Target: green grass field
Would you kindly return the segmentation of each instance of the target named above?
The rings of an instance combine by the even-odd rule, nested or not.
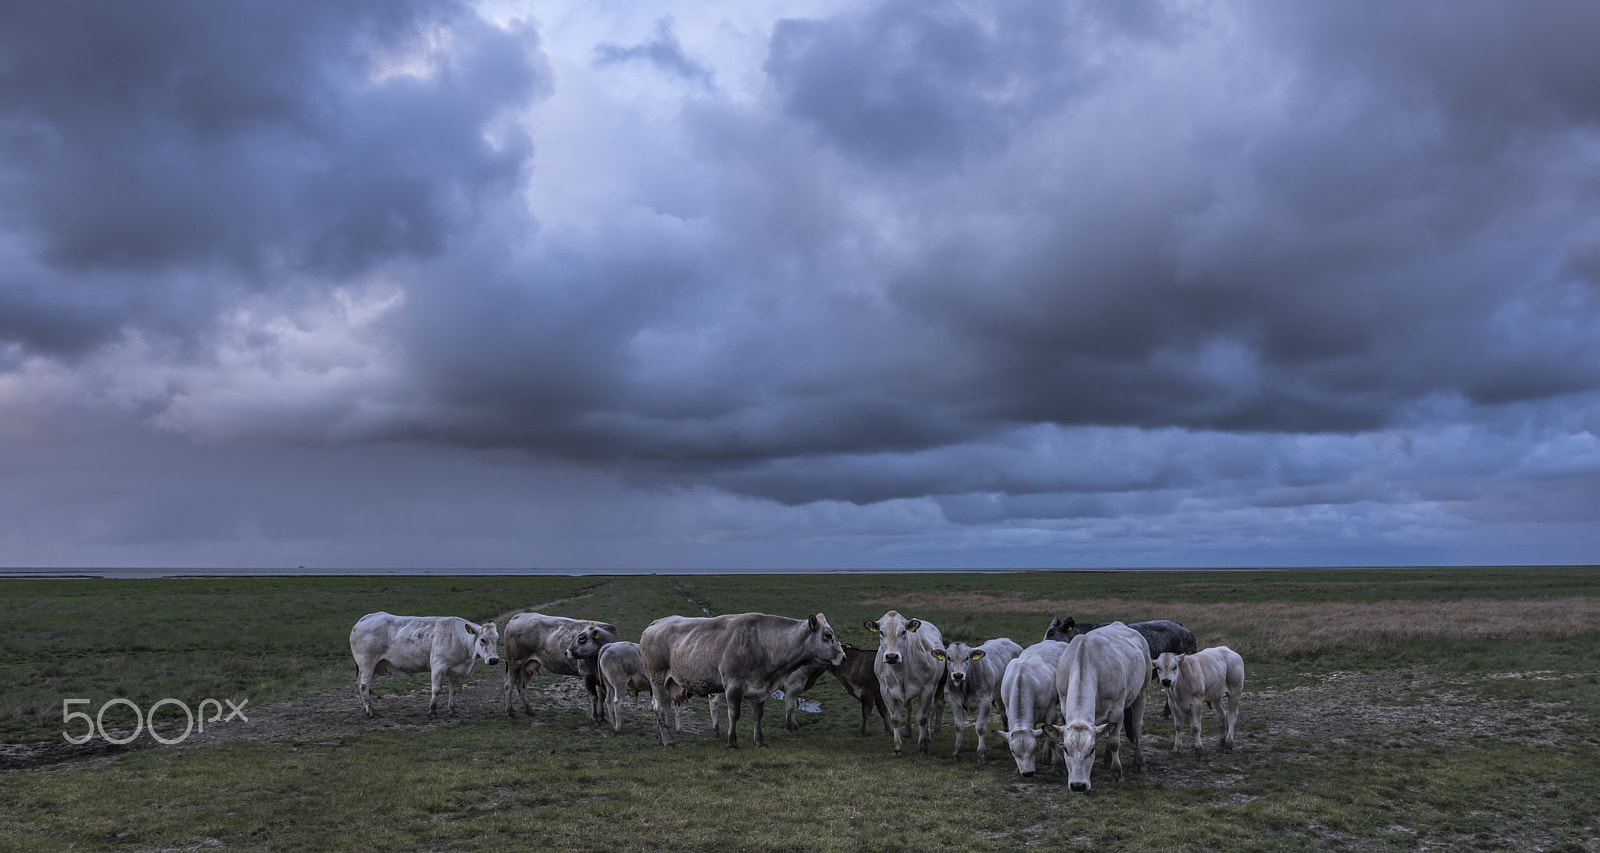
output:
[[[499,850],[518,845],[553,850],[1010,850],[1039,847],[1091,850],[1600,850],[1600,569],[1530,568],[1248,572],[352,578],[3,581],[0,589],[0,743],[0,850]],[[1206,645],[1226,643],[1246,658],[1246,693],[1235,754],[1171,752],[1172,725],[1147,713],[1144,769],[1118,784],[1099,766],[1090,795],[1074,794],[1050,771],[1022,780],[996,737],[986,766],[976,765],[970,733],[958,762],[948,760],[955,736],[948,717],[928,756],[892,757],[887,736],[858,737],[859,708],[829,679],[809,693],[824,709],[784,732],[780,702],[767,705],[768,750],[750,748],[747,711],[737,752],[709,732],[702,703],[675,749],[657,745],[646,698],[629,703],[622,734],[591,724],[570,678],[535,677],[536,716],[504,716],[498,667],[475,669],[456,718],[426,721],[426,675],[383,678],[378,719],[361,716],[346,638],[354,620],[371,610],[487,619],[523,609],[615,622],[630,640],[659,615],[763,611],[798,617],[822,610],[846,641],[874,645],[861,623],[893,608],[937,623],[949,638],[1039,640],[1052,614],[1087,620],[1178,618]],[[64,743],[63,699],[93,711],[119,697],[146,709],[163,698],[247,701],[250,721],[230,721],[179,747],[74,750]],[[107,711],[106,727],[134,724],[126,707]],[[1206,718],[1207,746],[1215,746],[1214,717]]]

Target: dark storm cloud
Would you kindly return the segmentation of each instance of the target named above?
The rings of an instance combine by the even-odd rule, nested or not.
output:
[[[417,423],[430,439],[628,463],[680,474],[724,470],[723,485],[791,502],[836,497],[865,501],[982,487],[975,479],[870,477],[859,455],[916,453],[1040,424],[1260,432],[1356,432],[1402,425],[1419,404],[1441,397],[1489,407],[1589,392],[1600,386],[1594,281],[1582,275],[1600,220],[1582,201],[1598,175],[1591,151],[1593,120],[1565,78],[1588,68],[1564,47],[1546,69],[1470,77],[1498,109],[1501,133],[1484,133],[1455,94],[1463,63],[1433,31],[1429,11],[1385,29],[1397,59],[1385,63],[1342,48],[1370,26],[1363,8],[1315,13],[1337,19],[1307,25],[1287,13],[1242,11],[1237,21],[1207,20],[1157,4],[1132,9],[1025,3],[977,12],[951,5],[889,2],[774,27],[765,66],[776,114],[710,102],[681,113],[699,186],[654,197],[643,189],[625,216],[531,238],[514,257],[454,257],[423,279],[477,282],[470,294],[417,282],[407,309],[415,370],[441,405]],[[1539,40],[1497,33],[1489,16],[1465,17],[1478,42]],[[647,49],[601,45],[601,62],[651,59]],[[651,43],[669,66],[685,54],[666,28]],[[1554,78],[1553,106],[1530,105],[1544,76]],[[834,456],[858,461],[854,476],[816,462]],[[1509,64],[1522,49],[1489,49]]]
[[[7,335],[51,352],[83,345],[50,332],[51,326],[79,328],[83,337],[104,339],[106,328],[80,304],[121,303],[124,315],[183,314],[183,293],[162,294],[162,273],[202,267],[256,288],[275,285],[296,275],[344,276],[399,257],[436,255],[477,217],[484,199],[513,187],[531,153],[527,139],[514,130],[487,141],[490,124],[504,107],[522,105],[549,85],[532,34],[498,31],[456,4],[377,3],[238,5],[176,2],[108,4],[10,3],[0,33],[0,184],[7,200],[3,224],[36,250],[34,269],[7,271],[7,293],[41,317],[40,331],[8,327]]]

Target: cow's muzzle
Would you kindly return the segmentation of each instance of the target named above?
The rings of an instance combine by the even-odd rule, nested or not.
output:
[[[1171,687],[1173,683],[1171,679],[1162,679],[1161,683],[1163,687]]]
[[[1089,784],[1085,782],[1072,782],[1069,786],[1072,791],[1086,793],[1089,789]]]
[[[884,663],[891,665],[898,665],[900,662],[900,656],[898,653],[890,652],[884,655]]]
[[[964,673],[952,673],[950,677],[951,681],[956,684],[960,684],[964,682]]]
[[[487,665],[494,666],[499,664],[499,657],[491,657],[487,659]]]

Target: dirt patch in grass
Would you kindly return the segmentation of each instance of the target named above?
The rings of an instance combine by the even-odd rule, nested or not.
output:
[[[502,678],[488,676],[471,681],[455,694],[455,715],[444,713],[445,699],[440,696],[438,716],[428,718],[429,687],[426,675],[408,677],[392,674],[375,678],[374,718],[366,717],[352,687],[332,690],[308,697],[241,709],[246,718],[208,724],[204,732],[193,731],[177,745],[163,745],[146,729],[127,745],[111,744],[97,737],[79,746],[60,740],[26,744],[0,744],[0,771],[56,764],[96,763],[112,760],[124,752],[153,748],[184,749],[230,741],[283,741],[305,747],[339,747],[345,737],[380,731],[423,731],[475,721],[500,720],[509,725],[541,729],[548,725],[571,726],[575,715],[586,721],[589,699],[578,679],[537,674],[531,681],[526,694],[536,713],[528,717],[517,701],[515,716],[506,715]],[[624,701],[625,726],[648,725],[649,697],[645,694]],[[703,699],[682,713],[684,732],[710,732],[710,722]],[[161,725],[161,736],[173,741],[183,734],[183,725]],[[580,731],[595,730],[610,735],[610,727],[581,723]],[[392,692],[395,685],[404,685],[403,692]],[[113,732],[113,737],[125,737],[127,732]]]

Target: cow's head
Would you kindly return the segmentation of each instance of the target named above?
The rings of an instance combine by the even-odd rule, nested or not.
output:
[[[935,649],[933,653],[936,658],[945,663],[951,685],[957,687],[964,685],[971,665],[985,657],[986,652],[981,649],[972,648],[961,642],[955,642],[946,646],[943,650]]]
[[[1071,616],[1064,619],[1057,617],[1052,620],[1045,633],[1044,639],[1054,641],[1068,641],[1079,632],[1075,630],[1076,625],[1075,621]]]
[[[899,666],[910,651],[909,635],[915,633],[922,624],[920,619],[907,619],[892,609],[878,620],[865,622],[864,626],[871,632],[880,634],[881,638],[878,655],[883,662],[891,666]]]
[[[599,628],[592,623],[588,623],[576,636],[565,652],[565,656],[569,659],[592,659],[598,657],[603,646],[607,644],[607,639]]]
[[[819,612],[810,618],[807,623],[808,635],[808,644],[812,651],[814,662],[834,666],[842,665],[847,660],[843,647],[828,623],[824,614]]]
[[[996,734],[1006,740],[1015,761],[1019,775],[1031,778],[1035,773],[1036,752],[1039,745],[1039,740],[1045,733],[1040,729],[1019,728],[1011,731],[997,730]]]
[[[1160,682],[1164,688],[1171,688],[1176,681],[1185,655],[1167,652],[1162,654],[1153,661],[1153,677]]]
[[[476,626],[468,621],[464,627],[472,639],[474,646],[474,654],[488,665],[493,666],[499,663],[498,651],[499,633],[495,622],[491,620]]]
[[[1055,744],[1063,758],[1067,771],[1069,788],[1073,791],[1086,793],[1092,788],[1090,779],[1098,736],[1106,730],[1107,724],[1095,726],[1083,721],[1076,721],[1064,726],[1047,725],[1042,728]]]

